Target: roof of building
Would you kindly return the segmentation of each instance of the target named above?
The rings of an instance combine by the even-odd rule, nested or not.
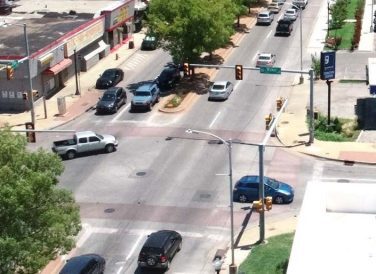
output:
[[[37,51],[45,47],[76,28],[99,16],[100,11],[113,6],[117,6],[125,2],[108,0],[106,1],[74,1],[74,3],[70,0],[53,1],[53,0],[21,0],[16,2],[12,13],[7,16],[0,16],[0,38],[0,59],[19,59],[14,57],[26,56],[26,44],[24,36],[23,24],[26,24],[29,48],[31,55]]]
[[[376,263],[376,185],[368,182],[355,183],[321,182],[314,181],[308,183],[300,214],[288,265],[288,274],[333,273],[375,273]]]

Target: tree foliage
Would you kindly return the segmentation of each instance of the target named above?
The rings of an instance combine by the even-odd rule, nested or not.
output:
[[[74,245],[74,237],[79,232],[80,228],[79,210],[71,193],[65,190],[56,188],[58,181],[57,177],[62,173],[64,168],[60,159],[54,154],[40,149],[35,152],[29,152],[26,148],[26,138],[18,134],[13,134],[8,129],[0,130],[0,257],[0,273],[4,274],[13,273],[36,273],[59,253],[63,253],[71,249]]]
[[[336,29],[341,28],[344,23],[344,19],[345,20],[347,16],[347,12],[348,0],[337,0],[335,4],[334,4],[330,7],[331,15],[331,28]]]
[[[161,47],[167,51],[173,56],[173,60],[177,62],[187,61],[192,62],[197,61],[203,52],[211,53],[214,50],[228,43],[231,36],[234,32],[233,24],[238,11],[238,8],[234,0],[176,0],[172,1],[158,0],[154,0],[150,2],[147,18],[149,30],[158,38]]]

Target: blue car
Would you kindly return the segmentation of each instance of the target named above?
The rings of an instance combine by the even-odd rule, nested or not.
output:
[[[252,202],[259,199],[259,176],[251,175],[246,175],[248,176],[243,176],[240,180],[236,182],[233,192],[233,200],[244,203],[245,202]],[[264,176],[264,197],[271,196],[273,199],[273,203],[279,204],[288,203],[292,202],[294,197],[294,191],[293,187],[287,184],[268,177]]]

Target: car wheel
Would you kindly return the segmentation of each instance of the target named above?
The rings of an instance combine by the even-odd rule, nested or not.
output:
[[[149,256],[146,261],[147,265],[153,267],[151,266],[155,266],[157,263],[157,259],[155,257],[151,256]]]
[[[118,107],[116,106],[114,106],[114,113],[117,113],[118,109]]]
[[[115,148],[114,145],[110,144],[108,144],[107,146],[106,144],[105,151],[108,153],[114,152]]]
[[[151,102],[148,106],[148,110],[151,111],[152,109],[152,104]]]
[[[274,198],[274,202],[277,204],[283,204],[284,202],[284,201],[283,197],[279,196],[277,196]]]
[[[246,195],[245,194],[241,194],[240,196],[239,194],[239,201],[242,203],[244,203],[248,201],[248,199]]]
[[[66,155],[67,159],[71,159],[75,158],[76,154],[76,152],[72,150],[71,150],[67,152]]]
[[[167,263],[165,269],[166,270],[168,270],[170,267],[170,261],[167,261]]]

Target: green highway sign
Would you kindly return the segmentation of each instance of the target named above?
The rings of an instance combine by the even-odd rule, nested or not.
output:
[[[260,67],[260,73],[269,74],[281,74],[281,68],[279,67]]]

